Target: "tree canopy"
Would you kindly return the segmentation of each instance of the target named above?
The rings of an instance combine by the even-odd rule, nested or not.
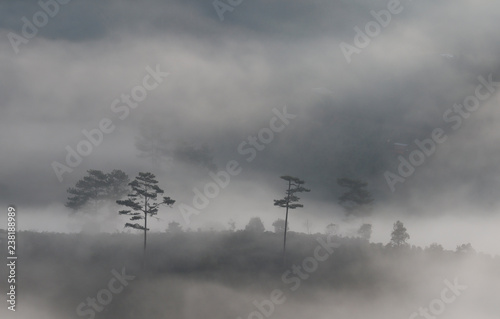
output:
[[[124,227],[128,227],[144,231],[144,252],[146,249],[146,233],[149,229],[147,227],[147,217],[154,217],[158,212],[159,206],[164,204],[171,207],[176,202],[169,197],[163,197],[162,201],[158,201],[158,195],[165,192],[157,185],[158,183],[154,174],[147,172],[140,172],[136,178],[129,184],[132,190],[128,195],[128,198],[124,200],[117,200],[116,202],[120,205],[126,206],[131,209],[118,211],[120,215],[129,215],[131,221],[144,220],[143,225],[136,223],[126,223]]]
[[[296,177],[288,176],[289,175],[279,177],[287,182],[287,188],[285,197],[282,199],[274,200],[274,205],[279,207],[286,208],[285,222],[284,226],[283,257],[283,264],[285,264],[286,244],[286,238],[288,227],[288,213],[289,209],[295,209],[304,206],[297,202],[301,199],[295,194],[302,192],[310,192],[310,190],[302,186],[306,183],[304,181]]]
[[[103,203],[113,201],[127,193],[128,189],[129,178],[127,174],[120,170],[115,169],[110,173],[105,173],[99,170],[88,170],[87,175],[77,182],[75,186],[67,189],[67,191],[70,195],[65,205],[67,207],[75,211],[80,210],[86,207],[88,211],[95,212]]]
[[[393,231],[391,234],[391,243],[390,243],[393,247],[397,247],[408,246],[407,241],[410,237],[410,236],[407,232],[406,228],[402,222],[398,220],[398,221],[394,223],[393,227]]]
[[[259,217],[255,217],[251,218],[245,228],[245,231],[248,231],[256,233],[261,233],[265,231],[265,229],[264,225],[262,221]]]

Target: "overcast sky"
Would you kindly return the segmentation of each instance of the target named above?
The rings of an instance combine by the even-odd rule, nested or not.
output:
[[[303,195],[305,208],[292,213],[292,230],[305,231],[303,224],[309,218],[315,231],[323,231],[327,222],[345,223],[346,230],[358,221],[347,220],[335,201],[342,192],[335,183],[338,177],[351,177],[367,181],[378,205],[370,221],[374,223],[374,240],[388,242],[392,223],[399,218],[407,223],[413,244],[446,243],[450,249],[466,241],[485,251],[500,253],[492,244],[497,233],[491,225],[498,224],[500,178],[499,161],[499,86],[484,86],[484,82],[500,81],[499,3],[483,0],[401,1],[390,14],[387,1],[303,1],[295,0],[263,1],[245,0],[230,10],[218,12],[211,1],[183,0],[137,2],[133,1],[74,1],[46,7],[47,15],[36,1],[0,1],[0,23],[0,201],[3,205],[16,204],[22,217],[18,228],[62,231],[75,230],[64,204],[67,190],[90,169],[125,171],[132,179],[140,171],[153,171],[168,195],[177,200],[177,205],[160,213],[162,219],[156,227],[161,231],[169,220],[183,221],[178,204],[192,205],[195,187],[201,190],[210,180],[209,167],[225,170],[227,162],[236,161],[242,169],[209,205],[185,227],[225,227],[232,217],[241,229],[251,216],[260,216],[268,226],[285,212],[273,206],[272,200],[284,196],[284,183],[278,176],[291,175],[304,179],[313,192]],[[393,149],[395,143],[407,144],[407,150],[419,149],[414,140],[431,138],[436,128],[442,139],[411,175],[389,186],[387,172],[397,175],[401,160]],[[76,166],[57,177],[53,163],[66,164],[68,147],[74,150],[86,138],[81,130],[97,130],[101,122],[113,128]],[[167,155],[156,159],[141,156],[140,141],[167,151]],[[482,83],[480,104],[460,113],[453,105],[473,101]],[[129,108],[122,96],[146,92],[145,99]],[[268,140],[254,148],[249,145],[248,136],[259,136]],[[356,34],[370,25],[373,37]],[[281,127],[269,137],[269,128]],[[113,228],[121,230],[123,219]],[[383,22],[376,22],[377,11]],[[409,161],[409,152],[402,156]]]

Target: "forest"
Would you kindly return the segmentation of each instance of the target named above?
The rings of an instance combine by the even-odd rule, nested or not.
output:
[[[460,302],[448,304],[441,318],[459,318],[458,314],[486,318],[495,318],[497,311],[495,288],[500,282],[500,258],[457,247],[457,251],[448,251],[437,245],[423,248],[411,246],[396,247],[390,244],[372,243],[363,238],[343,237],[330,234],[309,234],[289,232],[286,264],[282,265],[282,234],[251,228],[245,230],[227,231],[170,231],[149,234],[147,263],[143,266],[142,237],[139,233],[73,234],[23,231],[19,232],[19,311],[24,317],[53,318],[193,318],[201,316],[225,318],[267,318],[265,312],[270,311],[269,302],[262,312],[255,304],[266,304],[273,292],[282,294],[273,308],[273,318],[286,318],[293,314],[315,314],[319,317],[343,316],[348,312],[355,318],[362,318],[368,315],[372,318],[407,318],[421,307],[429,308],[429,304],[446,286],[445,281],[452,282],[457,281],[459,287],[466,286],[458,298]],[[111,295],[111,301],[105,293],[108,282],[113,278],[113,270],[131,278],[119,293]],[[476,300],[481,300],[479,306],[470,306]],[[6,276],[6,270],[2,267],[2,276]],[[91,300],[98,302],[93,309]]]

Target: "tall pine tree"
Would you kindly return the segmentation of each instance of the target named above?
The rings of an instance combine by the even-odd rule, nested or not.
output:
[[[286,196],[282,199],[274,200],[274,205],[279,207],[286,208],[286,213],[284,229],[283,259],[283,263],[285,264],[286,258],[286,239],[288,224],[288,213],[289,209],[294,209],[303,207],[303,205],[297,202],[301,199],[295,194],[302,192],[310,192],[310,190],[303,187],[304,181],[298,178],[290,176],[281,176],[280,178],[286,181],[287,185]]]
[[[116,202],[131,209],[127,210],[118,211],[120,215],[129,215],[131,221],[143,220],[144,221],[142,225],[138,223],[126,223],[124,227],[128,227],[144,231],[144,246],[143,251],[145,257],[147,238],[147,231],[150,231],[147,227],[148,217],[153,217],[157,215],[160,205],[166,205],[170,207],[176,202],[169,197],[164,197],[161,201],[157,196],[165,192],[157,185],[158,183],[154,174],[147,172],[140,172],[136,178],[129,184],[132,190],[127,199],[123,200],[117,200]]]

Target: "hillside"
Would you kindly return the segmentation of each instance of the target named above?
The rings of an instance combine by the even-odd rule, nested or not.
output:
[[[436,251],[416,247],[394,248],[356,238],[289,233],[287,264],[283,266],[281,256],[282,235],[273,233],[227,232],[154,233],[149,236],[148,259],[145,267],[141,270],[142,244],[140,235],[125,233],[88,235],[80,234],[24,232],[19,232],[18,285],[18,318],[76,318],[259,318],[267,311],[272,311],[273,318],[286,318],[300,314],[327,318],[362,318],[369,314],[371,318],[408,318],[412,312],[438,298],[449,282],[465,287],[455,299],[461,302],[450,303],[440,318],[459,318],[455,314],[482,313],[475,318],[496,318],[497,309],[493,287],[500,285],[500,258],[474,253],[459,253],[448,251]],[[99,311],[91,311],[87,298],[100,298],[106,302],[108,285],[116,272],[132,277],[118,294],[111,294],[112,300]],[[264,301],[273,299],[283,303],[271,305]],[[254,302],[264,307],[261,312]],[[83,303],[79,313],[76,308]]]

